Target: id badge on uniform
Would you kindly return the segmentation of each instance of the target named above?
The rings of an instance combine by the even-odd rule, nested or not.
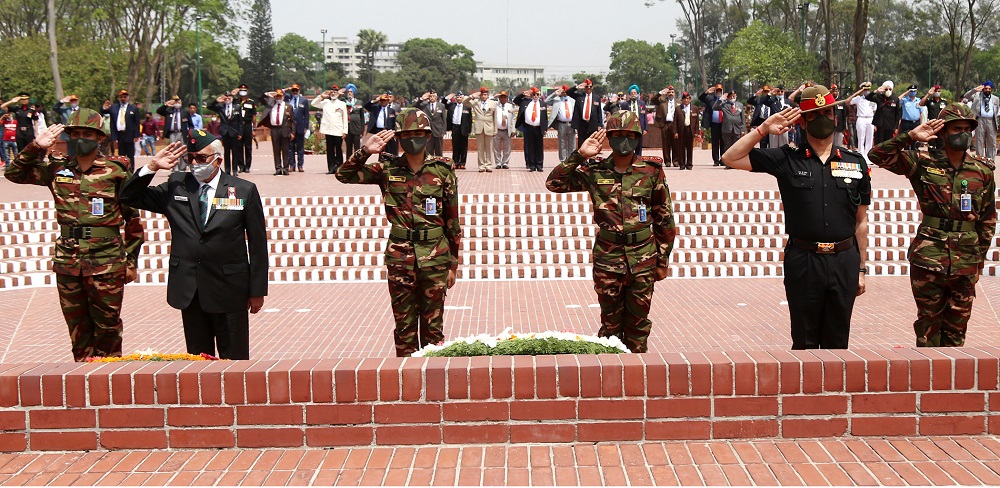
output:
[[[430,197],[425,200],[425,215],[437,215],[437,203],[435,197]]]
[[[91,201],[91,214],[94,216],[104,216],[104,202],[103,198],[92,198]]]
[[[647,222],[647,209],[645,204],[640,204],[638,207],[638,214],[639,222],[643,223]]]
[[[971,194],[967,193],[963,193],[960,197],[960,211],[965,212],[972,212],[972,203]]]

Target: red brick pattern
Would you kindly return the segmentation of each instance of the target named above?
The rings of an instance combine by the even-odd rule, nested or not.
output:
[[[998,348],[914,349],[753,353],[705,353],[494,358],[242,361],[210,363],[157,363],[0,366],[0,398],[7,407],[0,416],[0,450],[20,451],[148,449],[322,447],[335,446],[544,443],[671,440],[1000,434],[1000,394],[996,393]],[[51,397],[39,403],[38,385],[70,391],[81,378],[90,387],[84,399]],[[149,398],[114,394],[117,381],[128,384],[147,376],[157,386]],[[407,373],[407,395],[401,395],[400,376]],[[779,378],[790,386],[775,390]],[[860,362],[860,378],[852,366]],[[953,375],[960,368],[967,377]]]
[[[1000,443],[990,436],[957,437],[934,437],[835,439],[789,441],[755,440],[533,445],[465,445],[441,447],[387,447],[259,449],[194,450],[113,452],[25,453],[0,455],[0,483],[7,485],[319,485],[476,485],[582,485],[586,486],[749,485],[813,486],[818,485],[1000,485]]]

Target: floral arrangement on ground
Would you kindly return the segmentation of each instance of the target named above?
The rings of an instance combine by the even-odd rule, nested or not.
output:
[[[86,360],[90,363],[106,363],[136,361],[212,361],[219,360],[219,358],[205,353],[197,355],[185,353],[167,354],[160,353],[150,350],[137,351],[132,354],[114,357],[91,357]]]
[[[475,336],[460,338],[435,345],[428,345],[411,355],[415,357],[459,357],[482,356],[516,355],[596,354],[621,354],[630,352],[618,337],[599,337],[568,332],[549,331],[537,333],[528,333],[514,334],[508,329],[497,335],[481,334]]]

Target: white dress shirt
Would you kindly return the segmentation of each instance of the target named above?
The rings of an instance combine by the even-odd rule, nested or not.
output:
[[[453,125],[460,125],[462,120],[462,105],[456,103],[452,121]]]
[[[671,98],[667,99],[668,108],[665,117],[665,122],[673,122],[674,115],[675,109],[675,99]]]
[[[543,110],[540,106],[538,100],[533,100],[526,106],[526,111],[524,117],[525,123],[532,126],[539,127],[541,123],[541,111]],[[532,115],[535,110],[538,110],[535,114],[534,120],[532,120]]]

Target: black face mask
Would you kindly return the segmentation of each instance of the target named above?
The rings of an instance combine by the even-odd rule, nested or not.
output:
[[[807,126],[806,128],[809,135],[817,139],[825,139],[831,136],[835,130],[835,121],[823,115],[820,115],[811,121],[807,122]]]
[[[634,139],[622,136],[612,136],[608,138],[611,147],[615,154],[622,156],[634,153],[639,141],[638,137]]]
[[[97,150],[99,143],[97,140],[85,138],[70,138],[68,142],[73,147],[76,154],[79,155],[88,155]]]
[[[962,133],[946,135],[945,139],[947,146],[954,150],[961,151],[966,151],[971,147],[972,141],[972,134],[965,132],[960,132]]]
[[[400,146],[405,153],[412,155],[420,154],[424,149],[427,143],[427,138],[424,136],[414,136],[412,137],[405,137],[400,139]]]

